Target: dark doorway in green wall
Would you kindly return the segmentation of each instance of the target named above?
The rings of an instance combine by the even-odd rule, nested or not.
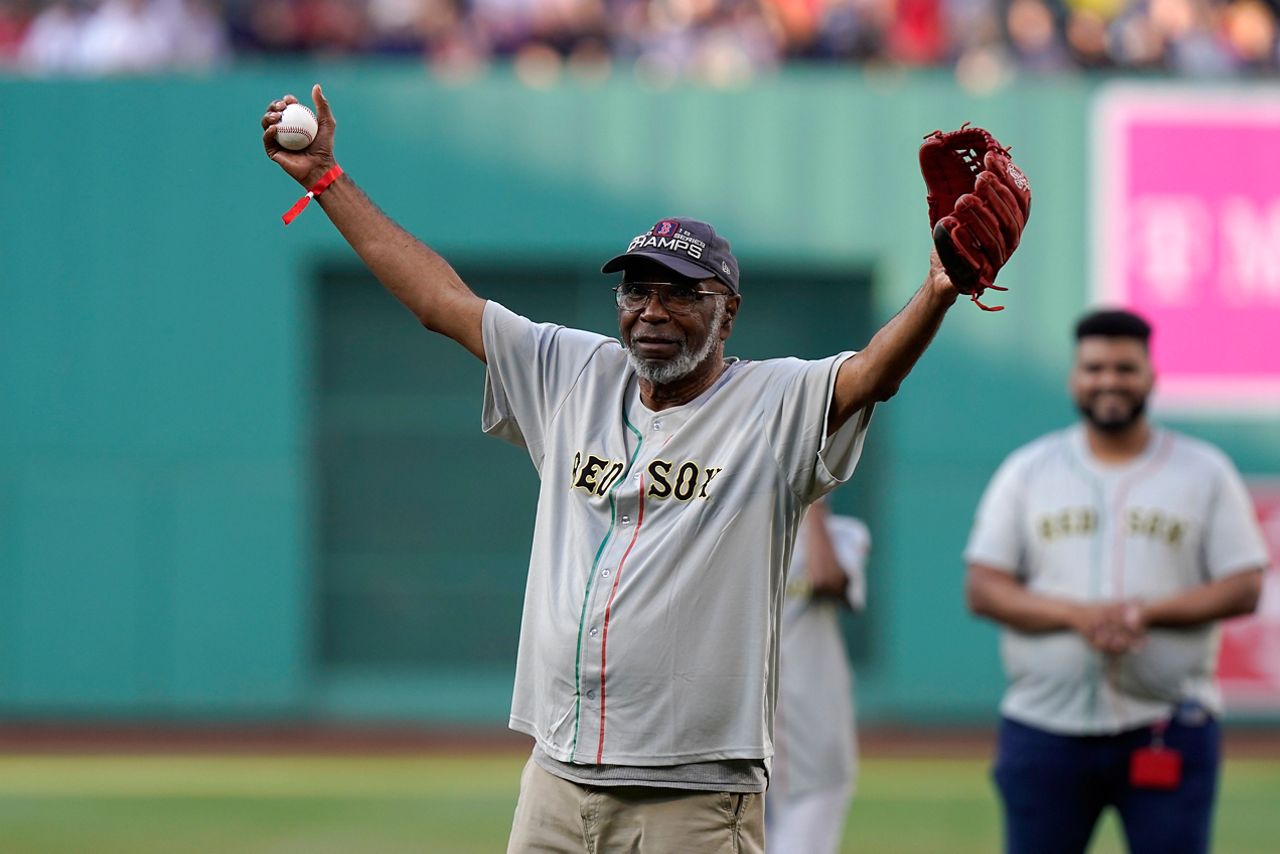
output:
[[[400,714],[428,714],[454,705],[432,699],[432,685],[462,684],[434,677],[464,673],[500,684],[493,696],[506,695],[514,664],[537,487],[536,476],[526,452],[483,435],[479,429],[484,366],[452,342],[427,332],[361,268],[325,266],[316,272],[313,394],[315,583],[317,662],[321,674],[376,675],[383,686],[402,679]],[[744,304],[728,351],[745,359],[789,355],[812,358],[863,346],[875,328],[869,270],[855,266],[822,268],[762,263],[744,257]],[[529,317],[615,334],[616,320],[609,280],[599,275],[593,259],[470,259],[454,265],[475,291]],[[857,477],[833,499],[837,511],[862,516],[875,531],[879,444],[873,428]],[[875,607],[847,625],[855,660],[874,659]],[[346,704],[349,710],[361,707],[356,696]],[[874,562],[869,583],[874,597]]]

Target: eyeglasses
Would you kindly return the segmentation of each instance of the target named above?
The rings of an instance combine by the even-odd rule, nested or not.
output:
[[[686,314],[692,312],[704,296],[729,296],[730,294],[715,291],[699,290],[689,285],[640,282],[625,282],[614,289],[617,304],[622,310],[630,312],[639,311],[647,306],[653,294],[656,293],[662,306],[669,312],[677,314]]]

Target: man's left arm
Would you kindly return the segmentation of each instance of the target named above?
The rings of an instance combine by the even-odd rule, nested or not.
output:
[[[1260,597],[1269,554],[1246,486],[1230,460],[1223,455],[1217,458],[1216,475],[1212,485],[1213,496],[1205,522],[1205,538],[1202,550],[1206,582],[1160,599],[1138,604],[1138,614],[1130,610],[1130,615],[1141,619],[1145,627],[1189,627],[1254,612]]]
[[[827,435],[833,434],[858,412],[875,403],[890,399],[933,339],[946,313],[956,301],[959,293],[948,277],[935,250],[930,257],[930,269],[925,281],[906,306],[874,335],[865,348],[843,362],[839,368],[827,416]]]
[[[1251,613],[1256,609],[1263,586],[1264,569],[1260,567],[1241,572],[1185,590],[1165,598],[1136,604],[1131,619],[1145,628],[1184,628]]]

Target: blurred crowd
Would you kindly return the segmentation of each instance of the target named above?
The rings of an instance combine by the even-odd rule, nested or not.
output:
[[[564,72],[599,77],[625,67],[660,80],[692,77],[729,85],[784,63],[840,63],[889,68],[947,67],[975,86],[995,84],[1013,74],[1052,74],[1084,69],[1125,69],[1202,77],[1274,74],[1280,66],[1277,32],[1280,0],[256,0],[0,0],[0,67],[34,75],[111,75],[205,69],[256,57],[416,57],[441,74],[465,76],[495,61],[510,62],[528,82],[551,81]]]

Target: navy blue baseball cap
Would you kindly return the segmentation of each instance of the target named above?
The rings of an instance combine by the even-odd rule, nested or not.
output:
[[[607,274],[625,269],[629,261],[639,258],[651,260],[683,276],[695,279],[716,278],[729,287],[734,294],[739,293],[739,266],[728,241],[717,233],[710,224],[697,220],[681,218],[667,218],[659,221],[646,232],[633,238],[625,252],[611,259],[603,265],[602,272]]]

